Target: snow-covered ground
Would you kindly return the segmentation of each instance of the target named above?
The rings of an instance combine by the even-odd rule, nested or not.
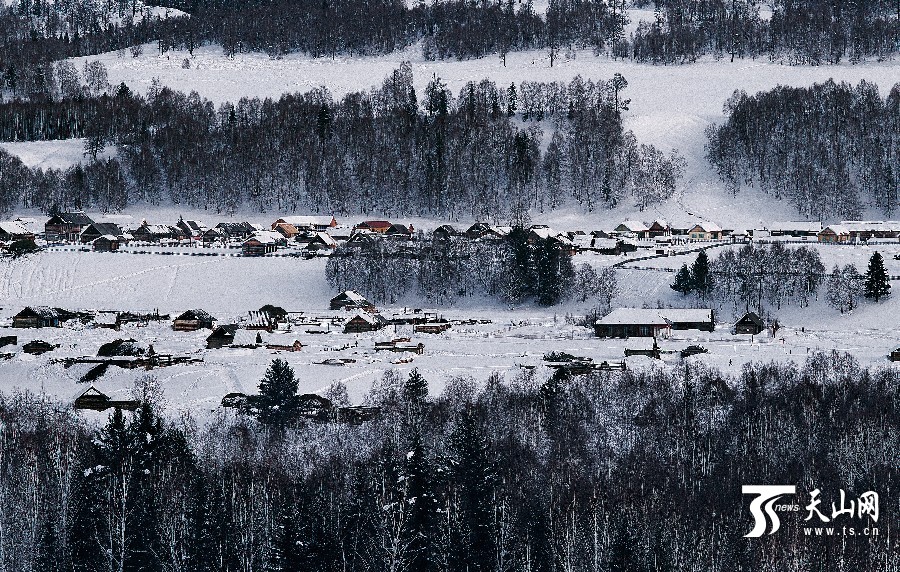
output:
[[[570,302],[553,308],[508,308],[491,300],[471,299],[439,310],[447,319],[488,319],[490,324],[458,325],[441,335],[415,334],[410,326],[391,327],[375,334],[343,334],[338,327],[325,334],[307,333],[305,326],[295,326],[292,332],[263,334],[265,342],[286,345],[297,339],[305,346],[301,352],[290,353],[259,349],[205,349],[208,330],[190,333],[172,331],[167,322],[145,326],[126,325],[121,332],[77,326],[29,330],[0,327],[0,335],[18,335],[18,346],[0,349],[16,356],[0,362],[0,392],[21,387],[69,400],[87,387],[77,382],[90,367],[79,364],[67,369],[53,360],[63,357],[94,356],[102,343],[118,338],[134,338],[144,347],[152,344],[157,352],[203,358],[203,362],[156,369],[150,373],[161,381],[171,408],[202,415],[216,408],[222,396],[234,390],[252,394],[273,357],[286,359],[299,375],[301,392],[324,392],[333,380],[346,382],[352,399],[358,403],[387,368],[404,373],[416,366],[430,382],[431,393],[438,394],[454,376],[469,376],[482,383],[495,370],[511,380],[527,367],[536,367],[538,376],[549,375],[540,358],[549,351],[565,351],[599,361],[621,361],[624,349],[649,347],[649,339],[609,340],[595,338],[590,330],[568,324],[565,316],[582,314],[589,305]],[[48,304],[65,308],[152,311],[174,314],[189,308],[205,308],[223,323],[234,323],[267,302],[311,316],[332,316],[327,304],[334,293],[325,282],[323,259],[203,257],[75,252],[46,252],[20,260],[0,262],[0,324],[9,326],[11,317],[26,305]],[[660,344],[665,353],[662,363],[636,356],[627,360],[629,367],[667,367],[679,362],[677,351],[696,342],[709,348],[710,353],[690,358],[736,373],[748,361],[790,360],[802,362],[811,351],[836,349],[850,352],[864,364],[888,366],[886,355],[900,345],[900,283],[894,282],[895,296],[879,304],[865,303],[851,314],[840,314],[818,299],[808,308],[785,307],[776,314],[783,325],[776,338],[731,335],[729,309],[720,311],[721,326],[714,332],[676,332]],[[621,292],[614,306],[689,305],[693,303],[671,290],[672,272],[623,268],[618,271]],[[95,385],[110,396],[125,397],[137,378],[149,372],[111,367]],[[425,345],[425,353],[404,364],[393,363],[402,354],[374,352],[374,341],[408,336]],[[873,247],[818,246],[825,265],[853,263],[863,271]],[[22,353],[21,346],[34,338],[61,345],[53,352],[37,357]],[[637,262],[635,266],[674,268],[694,257],[689,255]],[[900,274],[900,262],[892,259],[900,250],[900,244],[879,245],[891,274]],[[597,255],[578,255],[575,261],[607,266],[611,259]],[[357,360],[344,366],[319,365],[328,357]],[[404,311],[401,306],[382,308],[385,315]]]
[[[11,154],[18,156],[27,167],[34,168],[64,170],[78,163],[83,163],[87,161],[84,154],[85,139],[81,138],[41,141],[11,142],[0,142],[0,147]],[[108,158],[115,155],[115,146],[108,146],[104,151],[98,154],[98,158]]]

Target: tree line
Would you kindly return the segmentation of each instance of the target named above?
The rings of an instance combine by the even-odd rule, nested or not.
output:
[[[415,295],[438,305],[452,304],[458,300],[474,296],[489,296],[510,305],[531,301],[539,305],[550,306],[569,298],[582,302],[591,301],[598,307],[608,309],[617,292],[615,273],[609,268],[598,270],[586,264],[573,265],[572,257],[552,239],[530,240],[526,229],[518,226],[502,239],[475,241],[437,238],[410,242],[372,239],[361,244],[340,246],[326,263],[326,278],[331,286],[338,290],[357,290],[376,303],[396,303],[407,295]]]
[[[840,312],[851,311],[858,305],[860,298],[864,297],[877,303],[890,295],[891,286],[882,255],[876,251],[871,257],[866,272],[862,275],[854,265],[848,264],[842,268],[837,265],[828,274],[817,251],[809,247],[790,248],[777,241],[767,246],[748,244],[739,248],[725,250],[711,262],[704,251],[700,252],[691,266],[684,264],[676,274],[671,288],[685,296],[692,295],[703,301],[715,300],[730,303],[736,312],[754,311],[763,315],[766,309],[779,310],[784,305],[797,304],[800,308],[809,306],[812,300],[817,300],[822,285],[826,285],[825,300]]]
[[[380,408],[379,418],[359,425],[256,419],[251,415],[219,414],[204,422],[164,414],[164,405],[145,393],[137,413],[115,412],[99,427],[64,405],[31,393],[0,394],[0,566],[10,570],[159,571],[337,570],[482,571],[525,570],[622,571],[702,570],[757,571],[825,569],[839,562],[854,569],[884,572],[897,568],[892,542],[898,522],[890,501],[898,495],[898,372],[889,368],[863,368],[845,353],[813,354],[804,364],[748,364],[737,376],[697,364],[570,377],[564,373],[546,376],[530,370],[480,379],[453,377],[440,392],[430,391],[426,375],[389,371],[376,381],[365,402]],[[881,496],[881,510],[878,537],[846,537],[840,542],[806,538],[802,531],[804,512],[782,514],[780,531],[759,542],[742,538],[754,525],[741,486],[750,483],[797,484],[797,505],[806,506],[810,489],[819,488],[824,512],[843,488],[851,498],[871,489]],[[339,381],[326,392],[333,400],[346,399],[346,388]],[[294,374],[282,363],[275,373],[289,383]]]
[[[794,64],[820,64],[890,58],[897,52],[900,38],[900,10],[894,0],[826,4],[817,0],[779,0],[765,4],[773,9],[771,18],[760,17],[760,0],[657,0],[655,20],[641,23],[631,37],[624,37],[628,18],[626,0],[550,0],[545,14],[535,13],[532,3],[509,0],[470,2],[463,0],[408,5],[400,0],[302,0],[266,2],[259,0],[178,0],[171,5],[191,15],[167,18],[143,16],[144,2],[43,2],[39,0],[22,0],[5,5],[0,12],[0,68],[3,92],[22,97],[40,97],[48,92],[46,82],[53,62],[67,58],[116,51],[123,57],[140,55],[143,44],[152,43],[161,56],[174,49],[192,51],[201,44],[219,44],[227,56],[254,51],[278,58],[295,51],[323,57],[390,53],[420,41],[425,58],[469,58],[498,53],[504,61],[510,51],[529,49],[547,50],[551,64],[564,52],[586,48],[614,57],[657,63],[691,62],[708,53],[717,57],[766,57]]]
[[[19,203],[48,211],[78,208],[119,209],[139,201],[157,205],[164,200],[229,213],[246,206],[261,212],[306,209],[316,212],[436,215],[450,219],[471,216],[481,220],[509,220],[533,208],[542,210],[568,203],[592,211],[630,200],[643,207],[663,200],[673,193],[683,171],[683,160],[674,152],[668,155],[650,145],[639,145],[632,134],[623,129],[621,115],[628,103],[622,94],[628,83],[620,74],[608,81],[573,80],[570,84],[527,82],[502,88],[487,80],[467,83],[455,97],[437,76],[417,95],[410,66],[405,63],[373,91],[351,93],[336,101],[326,89],[282,96],[277,100],[252,98],[216,106],[194,93],[187,95],[153,84],[146,98],[125,87],[101,89],[105,71],[89,62],[83,71],[88,80],[80,97],[42,102],[9,102],[0,105],[0,138],[11,140],[86,137],[85,155],[96,159],[106,145],[116,144],[118,156],[62,171],[48,170],[24,175],[25,184],[0,187],[4,207]],[[88,172],[102,172],[98,193],[93,192]],[[553,129],[549,144],[544,145],[544,128]]]
[[[789,200],[802,216],[815,220],[840,219],[856,219],[870,206],[890,216],[900,203],[900,84],[894,86],[886,98],[880,96],[877,86],[864,80],[855,87],[843,82],[838,84],[830,80],[807,88],[779,87],[752,96],[738,90],[724,105],[728,118],[725,124],[708,128],[707,158],[729,189],[736,194],[745,186],[754,186],[776,198]]]

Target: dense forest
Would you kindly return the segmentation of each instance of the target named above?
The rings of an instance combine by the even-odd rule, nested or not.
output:
[[[175,48],[190,51],[203,44],[220,45],[226,55],[261,50],[276,58],[295,51],[323,57],[391,52],[419,42],[426,58],[468,58],[526,49],[546,49],[552,63],[562,51],[584,48],[613,57],[658,63],[691,62],[704,55],[733,58],[766,57],[790,63],[819,64],[891,58],[900,45],[900,9],[895,0],[871,0],[855,2],[822,2],[818,0],[657,0],[655,20],[641,23],[631,37],[625,37],[628,3],[624,0],[550,0],[546,13],[537,15],[530,1],[500,0],[495,2],[456,0],[408,5],[401,0],[278,0],[177,0],[168,7],[184,10],[190,16],[166,17],[147,15],[144,3],[137,0],[50,2],[18,0],[0,8],[0,69],[3,91],[21,97],[48,93],[47,77],[52,63],[69,57],[119,51],[122,56],[138,55],[145,43],[153,43],[161,55]],[[761,18],[760,8],[772,6],[771,17]]]
[[[710,126],[708,133],[707,157],[728,187],[735,194],[744,186],[755,186],[776,198],[790,200],[802,215],[813,220],[857,219],[868,206],[892,216],[900,205],[900,84],[894,86],[886,98],[881,97],[876,85],[863,80],[857,86],[829,81],[809,88],[780,87],[753,95],[738,91],[724,104],[728,119],[722,126]]]
[[[672,195],[684,169],[682,158],[639,143],[621,126],[627,82],[621,75],[597,83],[577,77],[568,84],[529,82],[498,87],[492,81],[470,82],[455,97],[436,76],[421,95],[415,92],[410,65],[404,64],[370,92],[355,92],[335,101],[326,89],[283,96],[277,100],[244,99],[218,107],[194,94],[187,95],[154,85],[145,99],[122,85],[106,94],[104,68],[87,63],[82,96],[56,100],[0,103],[0,139],[29,140],[87,137],[86,154],[98,160],[65,171],[28,172],[24,167],[12,168],[0,175],[0,211],[20,204],[49,211],[78,208],[114,211],[141,200],[154,205],[164,200],[227,213],[245,205],[261,212],[306,209],[316,212],[410,214],[512,221],[526,211],[576,203],[589,211],[631,201],[643,208]],[[108,143],[119,147],[116,159],[96,158]],[[74,71],[72,64],[59,63],[56,76],[67,77]],[[16,160],[5,155],[1,159],[14,167]]]
[[[900,417],[897,369],[862,369],[848,354],[813,354],[805,364],[748,364],[740,375],[729,376],[695,363],[664,369],[543,377],[533,370],[485,379],[452,378],[438,396],[428,397],[428,381],[415,370],[407,376],[388,370],[365,400],[382,411],[377,419],[354,425],[316,422],[223,413],[204,423],[166,416],[153,378],[140,380],[137,393],[143,404],[136,413],[116,413],[98,428],[68,407],[32,394],[0,395],[0,567],[6,570],[185,571],[625,571],[707,570],[736,571],[831,570],[840,563],[848,570],[895,571],[900,565],[896,543]],[[878,537],[813,538],[803,533],[809,492],[818,488],[826,515],[843,488],[851,499],[871,489],[881,497],[880,519],[838,517],[833,525],[878,526]],[[753,525],[743,484],[796,484],[799,512],[782,514],[780,531],[764,538],[743,538]],[[326,394],[336,404],[346,403],[346,388],[337,382]],[[260,390],[292,371],[272,365]],[[284,379],[284,387],[296,389],[296,380]]]

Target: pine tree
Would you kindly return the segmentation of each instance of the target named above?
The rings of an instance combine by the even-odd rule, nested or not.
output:
[[[282,423],[288,421],[292,404],[298,388],[298,383],[293,370],[286,361],[279,359],[274,359],[266,372],[265,376],[259,385],[260,397],[260,420],[266,423]]]
[[[428,382],[419,372],[417,368],[413,368],[403,386],[403,397],[409,409],[417,411],[425,404],[428,396]]]
[[[694,291],[702,298],[706,297],[711,291],[713,286],[712,279],[710,272],[708,256],[705,251],[701,250],[691,268],[691,279]]]
[[[875,252],[870,258],[868,267],[865,278],[864,294],[866,298],[874,299],[875,302],[879,302],[881,298],[889,296],[890,292],[890,287],[888,274],[884,264],[883,258],[879,252]]]
[[[690,270],[686,263],[684,263],[676,275],[675,280],[671,286],[672,289],[684,295],[688,294],[694,290],[694,285],[692,275]]]
[[[517,98],[518,100],[515,84],[511,83],[509,88],[507,90],[507,116],[511,117],[515,115],[517,108]]]
[[[450,472],[452,481],[450,557],[452,569],[474,572],[493,569],[495,547],[494,520],[494,506],[495,470],[488,456],[488,450],[472,412],[467,411],[461,417],[451,438],[450,450],[452,454]]]
[[[426,572],[437,569],[437,564],[435,540],[439,529],[439,517],[440,509],[436,492],[436,480],[432,465],[420,436],[415,433],[403,471],[404,481],[404,499],[409,515],[405,525],[404,535],[408,553],[408,571],[413,572]]]

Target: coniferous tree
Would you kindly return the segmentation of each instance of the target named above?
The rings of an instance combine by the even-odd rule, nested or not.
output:
[[[694,290],[694,285],[691,271],[686,263],[684,263],[677,273],[674,281],[670,288],[684,295],[688,294]]]
[[[408,571],[413,572],[429,572],[438,569],[438,555],[439,547],[437,539],[439,533],[440,505],[437,495],[437,478],[420,435],[416,433],[413,437],[410,451],[407,457],[403,472],[404,498],[409,513],[404,530],[404,540],[408,553]]]
[[[293,370],[286,361],[276,358],[270,365],[259,385],[260,420],[266,423],[280,424],[285,422],[289,419],[298,387],[298,383]]]
[[[870,258],[868,268],[865,275],[865,279],[864,294],[866,298],[874,299],[875,302],[879,302],[881,298],[886,297],[890,294],[890,286],[888,274],[885,266],[883,257],[879,252],[875,252]]]
[[[696,259],[691,268],[691,280],[693,288],[701,298],[705,298],[711,291],[713,286],[712,276],[710,272],[709,260],[705,250],[701,250],[698,254]]]

